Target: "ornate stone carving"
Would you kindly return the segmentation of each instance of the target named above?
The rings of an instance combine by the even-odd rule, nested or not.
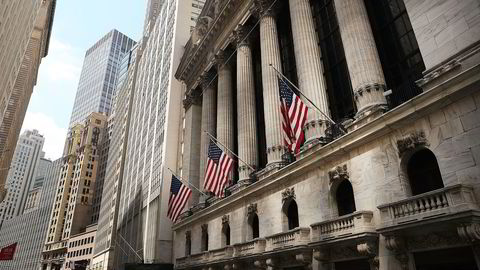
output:
[[[228,68],[229,66],[227,62],[226,62],[228,58],[228,54],[225,51],[221,50],[219,51],[218,51],[214,58],[214,63],[217,68],[217,70],[219,70],[223,68]]]
[[[464,240],[468,242],[475,242],[479,240],[480,240],[480,224],[478,223],[472,223],[468,224],[462,224],[459,226],[457,228],[458,235]]]
[[[405,243],[403,238],[397,236],[391,235],[385,237],[386,248],[392,251],[403,251],[405,248]]]
[[[345,163],[343,166],[338,166],[328,172],[330,181],[330,184],[334,183],[336,181],[340,181],[345,179],[349,179],[349,175],[348,171],[347,166]]]
[[[356,246],[332,246],[330,249],[330,258],[332,261],[341,260],[349,258],[352,258],[359,257],[359,254]]]
[[[424,234],[417,236],[413,237],[409,237],[406,239],[405,246],[410,250],[422,250],[434,247],[446,247],[458,244],[462,240],[457,233],[453,232],[446,231],[441,233],[434,233]]]
[[[250,45],[250,40],[247,35],[248,35],[250,29],[251,28],[245,25],[238,25],[237,28],[234,33],[236,43],[237,47],[248,46]]]
[[[200,91],[191,90],[188,94],[187,92],[185,99],[183,101],[183,105],[186,111],[189,107],[194,104],[195,105],[200,105],[201,103],[201,95]]]
[[[250,203],[247,207],[247,216],[250,217],[257,213],[257,204],[255,203],[251,204]]]
[[[266,265],[270,267],[274,267],[277,266],[277,260],[274,258],[267,258],[266,261]]]
[[[291,200],[296,199],[294,187],[290,187],[292,188],[286,188],[282,193],[282,203],[284,203]]]
[[[330,257],[329,254],[329,250],[325,248],[320,248],[318,249],[314,249],[313,254],[314,259],[318,260],[317,261],[325,263],[329,261]]]
[[[224,215],[222,218],[222,225],[225,226],[229,224],[229,215]]]
[[[406,137],[397,141],[397,146],[399,154],[399,156],[401,156],[406,152],[414,149],[421,146],[427,146],[429,145],[424,132],[422,131],[418,131],[413,133],[412,133]]]
[[[378,269],[379,265],[378,252],[378,244],[376,240],[371,239],[363,243],[357,244],[357,250],[361,255],[369,257],[368,258],[371,269]]]
[[[213,71],[209,71],[202,74],[200,79],[202,80],[200,81],[202,90],[204,90],[208,87],[213,87],[215,86],[215,82],[214,81],[216,77],[216,75]]]
[[[296,254],[295,257],[296,261],[300,263],[306,267],[311,267],[312,259],[312,253],[310,252],[301,252],[303,253]]]
[[[202,233],[203,234],[204,233],[208,233],[208,224],[203,224],[201,225]]]
[[[266,269],[267,265],[266,266],[266,261],[261,259],[257,260],[255,260],[254,263],[255,268],[260,270],[261,269]]]
[[[385,85],[376,83],[371,83],[373,84],[369,84],[363,85],[358,88],[354,91],[354,95],[355,99],[357,99],[362,96],[366,93],[369,93],[373,91],[381,91],[382,93],[385,91],[386,87]]]
[[[254,5],[251,13],[258,17],[265,16],[274,16],[276,15],[276,11],[272,5],[275,2],[272,0],[254,0]]]

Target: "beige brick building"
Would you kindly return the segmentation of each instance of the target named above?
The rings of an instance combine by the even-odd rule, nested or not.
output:
[[[432,1],[410,0],[386,1],[361,0],[215,1],[207,1],[175,75],[184,82],[185,98],[184,102],[185,116],[177,172],[192,185],[202,188],[208,139],[203,130],[213,134],[250,166],[238,161],[225,199],[196,195],[178,223],[173,225],[175,269],[418,269],[479,269],[480,167],[480,5],[478,1]],[[306,141],[295,158],[286,153],[282,137],[277,75],[271,66],[280,71],[299,88],[322,112],[317,111],[305,100],[310,109],[305,130]],[[329,121],[330,117],[345,128],[345,134]]]
[[[85,125],[79,124],[75,125],[71,130],[66,142],[63,157],[63,163],[57,185],[53,207],[50,218],[43,254],[43,264],[46,269],[63,269],[66,259],[69,239],[75,235],[86,232],[87,228],[91,223],[93,213],[93,199],[95,191],[97,172],[99,165],[99,146],[102,142],[101,140],[106,129],[107,116],[99,113],[92,113],[85,121]],[[89,256],[93,256],[92,252]]]
[[[42,58],[47,55],[56,2],[56,0],[36,0],[32,1],[2,1],[0,8],[0,50],[0,175],[0,202],[5,197],[4,185],[12,159],[13,154],[26,111],[37,77],[38,69]]]

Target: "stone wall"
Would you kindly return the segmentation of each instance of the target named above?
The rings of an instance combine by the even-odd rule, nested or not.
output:
[[[427,70],[437,65],[446,59],[454,55],[468,46],[478,41],[480,34],[480,2],[475,0],[441,0],[437,1],[423,0],[405,0],[405,5],[411,21]]]
[[[221,239],[222,215],[229,215],[231,234],[231,244],[241,243],[247,241],[247,206],[252,203],[256,203],[260,226],[260,237],[264,237],[284,231],[284,216],[282,210],[282,192],[288,187],[293,187],[298,206],[300,227],[308,227],[312,224],[336,217],[337,213],[333,187],[328,172],[337,166],[346,165],[353,188],[357,210],[373,210],[375,223],[380,225],[378,205],[393,202],[410,196],[409,184],[401,165],[397,141],[405,138],[416,132],[423,131],[428,142],[428,147],[436,156],[445,187],[459,183],[474,186],[477,200],[480,200],[480,125],[480,91],[476,90],[473,94],[469,94],[451,103],[425,113],[413,120],[404,119],[394,126],[392,131],[372,141],[364,143],[350,151],[329,158],[327,162],[322,162],[304,169],[295,176],[257,192],[248,194],[238,203],[227,204],[222,210],[215,211],[177,229],[175,240],[175,258],[185,257],[185,232],[191,229],[192,245],[192,254],[200,253],[201,233],[201,224],[208,224],[209,238],[209,250],[222,247]]]

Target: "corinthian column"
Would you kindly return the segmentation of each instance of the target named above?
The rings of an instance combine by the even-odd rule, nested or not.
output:
[[[253,72],[253,62],[252,58],[251,45],[248,40],[245,40],[246,34],[244,27],[240,25],[236,31],[237,45],[237,117],[238,149],[238,154],[241,159],[255,169],[258,165],[257,148],[257,126],[255,100],[254,75]],[[253,171],[247,166],[239,163],[239,183],[245,183],[247,184],[251,182],[250,175]]]
[[[255,3],[257,8],[261,15],[260,22],[261,63],[262,69],[263,96],[264,102],[265,129],[267,148],[267,154],[268,166],[282,161],[282,155],[287,151],[283,141],[282,124],[280,109],[279,88],[277,75],[275,71],[271,66],[275,67],[278,71],[282,70],[279,47],[278,36],[274,12],[268,9],[273,1],[270,0],[256,0]]]
[[[342,40],[345,52],[346,60],[350,75],[353,90],[358,112],[355,118],[361,118],[372,112],[385,109],[387,105],[386,99],[383,94],[385,89],[385,80],[367,13],[363,0],[335,0],[335,6]]]
[[[296,64],[300,90],[310,99],[311,99],[320,110],[327,115],[330,116],[325,80],[323,76],[323,69],[321,61],[321,53],[317,41],[311,8],[308,0],[289,0],[293,39]],[[326,118],[307,102],[306,103],[309,107],[308,116],[308,120],[304,130],[307,143],[313,139],[319,139],[325,142],[325,131],[328,123]]]
[[[214,136],[216,135],[216,104],[215,81],[212,81],[213,77],[209,72],[204,76],[202,76],[202,89],[203,93],[202,102],[202,119],[201,124],[202,134],[201,132],[200,166],[199,170],[200,172],[200,188],[203,188],[204,181],[205,175],[205,168],[207,160],[208,148],[210,139],[208,135],[203,131],[207,131]]]
[[[217,139],[229,149],[233,151],[234,145],[234,133],[233,104],[232,73],[230,65],[225,62],[224,52],[222,50],[215,58],[218,76],[217,101]],[[230,173],[229,180],[233,179],[233,173]],[[231,156],[228,152],[227,154]]]

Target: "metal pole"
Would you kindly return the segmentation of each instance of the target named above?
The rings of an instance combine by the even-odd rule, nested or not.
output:
[[[248,167],[253,171],[256,171],[252,166],[248,164],[239,157],[234,152],[229,149],[217,139],[207,131],[204,130],[204,131],[208,136],[214,140],[214,143],[218,146],[217,142],[218,143],[223,147],[229,152],[237,158]]]
[[[309,103],[329,121],[335,125],[337,125],[337,123],[316,106],[308,97],[304,95],[298,87],[294,84],[286,77],[280,72],[271,64],[268,65],[273,68],[276,72],[276,73],[280,75],[282,80],[285,80],[297,90],[299,94],[305,98]],[[346,131],[341,126],[342,133],[343,131],[346,135]]]
[[[174,171],[167,167],[168,171],[169,169],[173,175],[183,183],[188,185],[192,187],[201,194],[205,196],[209,196],[208,195],[201,191],[195,186],[194,185],[189,183],[190,182],[185,182],[182,178],[176,175]]]
[[[143,260],[138,253],[136,253],[135,249],[132,248],[134,247],[130,247],[132,246],[128,243],[129,242],[125,240],[121,235],[122,234],[118,234],[118,235],[127,245],[135,254],[142,262]]]

